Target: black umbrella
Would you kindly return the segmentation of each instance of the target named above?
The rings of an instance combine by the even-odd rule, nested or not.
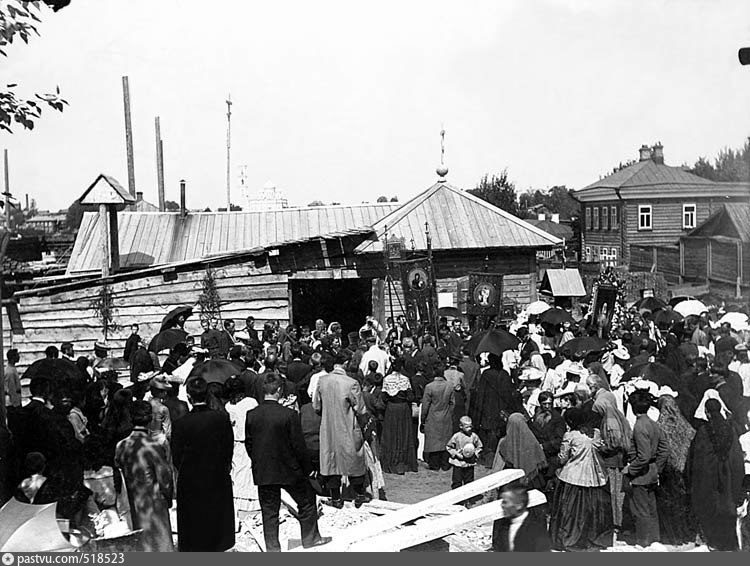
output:
[[[627,381],[639,377],[653,382],[660,386],[667,385],[674,388],[677,382],[677,377],[673,370],[664,364],[657,362],[646,362],[632,367],[624,373],[622,380]]]
[[[608,342],[596,336],[585,336],[572,339],[566,342],[562,346],[562,350],[569,350],[573,356],[583,357],[590,353],[599,352],[603,351],[607,346]]]
[[[655,324],[661,328],[668,328],[673,324],[677,322],[681,322],[684,318],[681,314],[675,311],[669,311],[661,310],[655,314],[653,319]]]
[[[188,306],[180,306],[170,311],[163,319],[161,324],[160,331],[162,331],[169,328],[173,325],[175,321],[180,315],[184,315],[186,318],[192,315],[193,311],[192,307]]]
[[[655,297],[645,297],[636,302],[634,305],[638,310],[647,310],[653,312],[662,309],[666,306],[666,302],[662,300]]]
[[[569,312],[563,309],[556,307],[547,310],[540,315],[540,322],[554,325],[556,326],[568,322],[572,325],[575,321]]]
[[[438,316],[450,316],[456,318],[461,316],[461,313],[459,309],[455,307],[442,307],[438,309]]]
[[[205,361],[195,364],[190,373],[186,381],[198,377],[203,377],[209,383],[214,382],[223,384],[228,379],[233,376],[237,376],[244,370],[229,360],[217,358]]]
[[[45,359],[34,361],[26,370],[23,375],[23,379],[31,379],[40,377],[47,379],[56,387],[60,386],[75,389],[80,389],[86,386],[87,377],[77,365],[68,359],[63,358]]]
[[[467,344],[467,348],[471,355],[475,357],[481,353],[486,352],[502,355],[504,351],[516,349],[520,342],[518,338],[512,334],[504,330],[496,328],[479,333],[470,339]]]
[[[177,328],[172,328],[160,332],[152,339],[147,350],[157,353],[171,348],[178,343],[187,341],[188,333],[181,329]]]

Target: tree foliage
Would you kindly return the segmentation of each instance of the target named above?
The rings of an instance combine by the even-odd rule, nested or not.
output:
[[[698,176],[718,182],[747,182],[750,178],[750,141],[746,141],[743,147],[735,150],[727,147],[721,150],[712,163],[707,157],[700,157],[688,171]]]
[[[115,321],[115,316],[114,293],[109,285],[103,284],[95,298],[91,302],[90,307],[94,312],[96,317],[102,326],[104,340],[106,343],[110,331],[114,331],[118,330],[119,326]]]
[[[64,107],[69,103],[61,97],[59,86],[54,93],[42,94],[35,94],[33,99],[16,94],[17,85],[12,83],[0,89],[0,130],[4,130],[12,133],[12,123],[17,123],[29,130],[33,129],[36,120],[40,118],[44,107],[49,107],[58,111],[63,111]],[[0,55],[7,56],[5,49],[13,43],[14,39],[20,38],[26,45],[33,36],[38,36],[37,24],[41,22],[38,15],[41,9],[39,1],[9,0],[3,0],[0,4]],[[71,0],[45,0],[45,4],[49,5],[56,11],[69,4]]]
[[[211,327],[221,322],[221,301],[216,282],[216,272],[211,266],[207,266],[202,282],[202,291],[199,297],[198,302],[200,310],[200,318],[201,322],[208,322]]]
[[[180,207],[179,203],[170,200],[166,200],[164,204],[165,206],[165,210],[171,212],[179,211]]]
[[[480,181],[474,189],[470,189],[468,192],[481,199],[516,216],[521,216],[521,213],[516,192],[515,184],[508,179],[507,169],[505,169],[498,175],[485,175]]]
[[[580,206],[578,202],[572,195],[571,191],[565,185],[560,186],[555,186],[546,191],[536,190],[535,191],[529,190],[519,195],[519,203],[521,211],[524,212],[537,205],[542,205],[553,213],[558,213],[563,218],[574,218],[580,216]]]

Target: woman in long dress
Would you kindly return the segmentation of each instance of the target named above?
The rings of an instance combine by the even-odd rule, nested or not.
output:
[[[682,414],[674,398],[669,395],[661,395],[658,400],[659,416],[658,423],[667,441],[669,448],[669,456],[659,477],[659,484],[656,490],[656,500],[659,513],[659,522],[661,542],[665,544],[678,545],[695,541],[697,530],[694,516],[690,509],[690,499],[685,477],[685,472],[689,450],[695,431]]]
[[[570,408],[565,413],[564,418],[570,429],[563,438],[559,458],[562,467],[558,472],[559,481],[553,496],[550,517],[550,536],[554,550],[584,550],[593,547],[605,547],[611,545],[613,523],[610,494],[607,484],[607,476],[599,450],[602,445],[599,429],[591,429],[588,413],[581,408]]]
[[[238,515],[240,511],[247,512],[259,509],[257,487],[253,481],[251,461],[244,444],[245,440],[245,424],[247,412],[258,406],[257,401],[251,397],[247,397],[244,385],[238,377],[232,377],[225,382],[225,395],[229,400],[224,407],[229,415],[234,435],[234,446],[231,475],[233,486],[233,491],[235,515],[239,526]]]
[[[693,512],[697,519],[703,536],[710,549],[730,551],[738,548],[736,529],[736,510],[743,500],[742,485],[744,474],[743,456],[738,437],[728,419],[722,414],[725,409],[719,400],[714,398],[705,399],[696,413],[696,418],[706,421],[699,426],[690,448],[688,459],[687,476]]]
[[[525,474],[521,480],[528,488],[544,489],[545,483],[543,471],[547,466],[547,460],[543,449],[539,442],[529,428],[523,413],[512,413],[508,419],[506,431],[506,436],[499,441],[493,463],[492,472],[510,468],[523,470]]]
[[[393,473],[402,475],[406,472],[418,472],[418,467],[416,453],[416,441],[413,429],[411,404],[415,398],[409,378],[401,373],[403,361],[400,357],[393,361],[390,374],[385,377],[383,381],[381,397],[385,408],[381,449],[381,464],[384,473]]]

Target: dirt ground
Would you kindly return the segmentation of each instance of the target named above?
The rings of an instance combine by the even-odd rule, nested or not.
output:
[[[387,500],[400,503],[412,504],[445,492],[451,489],[451,471],[431,471],[424,462],[419,461],[419,471],[415,473],[407,473],[403,475],[391,474],[385,474],[385,489]],[[475,480],[483,477],[490,472],[481,465],[476,465],[475,470]]]

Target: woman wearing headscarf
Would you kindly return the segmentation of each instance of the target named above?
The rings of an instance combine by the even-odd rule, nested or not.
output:
[[[698,428],[691,444],[687,461],[687,477],[692,508],[707,544],[711,549],[727,551],[737,550],[738,546],[736,529],[737,509],[742,503],[743,498],[742,485],[744,474],[743,457],[738,438],[723,409],[721,401],[713,397],[705,399],[705,403],[701,402],[695,417],[705,421]]]
[[[539,394],[539,406],[534,416],[529,423],[529,428],[542,448],[546,459],[547,465],[544,471],[545,486],[544,490],[548,495],[548,499],[551,499],[551,483],[559,466],[559,452],[563,437],[567,431],[567,427],[563,418],[559,411],[553,407],[554,401],[553,393],[544,391]]]
[[[599,427],[602,440],[601,454],[609,485],[611,498],[614,527],[619,529],[622,525],[622,510],[624,499],[622,491],[622,470],[625,465],[625,459],[631,443],[632,433],[631,427],[623,414],[617,407],[616,398],[612,392],[599,388],[591,410],[601,418]]]
[[[690,500],[687,485],[685,481],[685,472],[690,445],[695,435],[695,431],[682,414],[673,395],[660,395],[657,405],[660,412],[658,423],[667,441],[669,452],[667,461],[659,477],[659,484],[656,490],[656,495],[661,541],[665,544],[679,545],[694,541],[697,530],[694,516],[690,511]]]
[[[524,471],[525,475],[520,481],[530,488],[543,489],[545,484],[542,471],[547,467],[547,461],[543,449],[527,425],[525,416],[520,413],[512,413],[508,419],[505,437],[499,441],[493,462],[492,471],[499,471],[507,468],[520,469]]]
[[[584,411],[578,408],[571,408],[566,411],[564,418],[570,430],[564,435],[559,456],[562,467],[557,473],[559,481],[552,499],[550,519],[550,533],[553,548],[557,550],[580,550],[595,547],[605,547],[610,545],[613,524],[610,494],[607,484],[607,477],[602,459],[598,451],[601,444],[601,437],[598,429],[591,429],[587,416]]]
[[[385,407],[381,448],[381,465],[384,473],[394,473],[402,475],[407,471],[414,472],[418,471],[415,440],[413,429],[411,404],[415,399],[409,378],[401,373],[403,366],[403,358],[396,358],[391,365],[391,372],[383,380],[381,398]]]
[[[687,363],[683,354],[679,347],[680,343],[678,337],[673,333],[671,332],[666,335],[666,344],[661,353],[662,362],[673,371],[676,376],[681,376],[688,368]]]

